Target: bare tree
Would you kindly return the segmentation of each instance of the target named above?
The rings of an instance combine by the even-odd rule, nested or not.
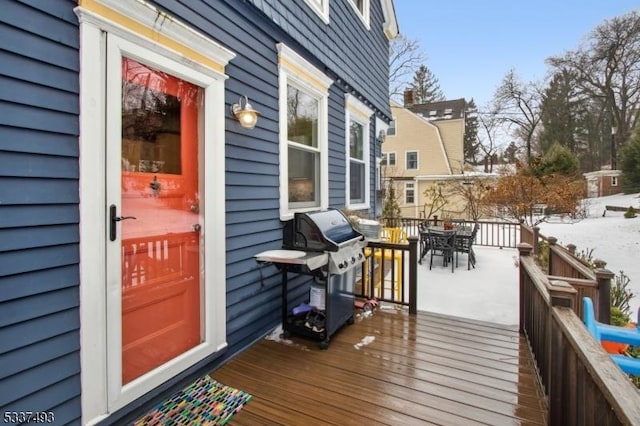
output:
[[[485,172],[493,173],[493,160],[498,151],[498,139],[501,123],[496,105],[494,104],[488,106],[487,111],[478,114],[478,124],[479,122],[478,136],[479,142],[478,147],[482,152],[484,156],[485,168]]]
[[[425,62],[426,58],[417,40],[410,40],[400,35],[391,41],[389,59],[389,95],[391,99],[396,101],[401,104],[403,100],[403,92],[406,87],[411,85],[414,74],[421,64]]]
[[[514,70],[510,70],[505,76],[501,84],[496,91],[494,96],[496,108],[497,116],[500,122],[507,124],[508,127],[518,139],[522,140],[526,149],[526,158],[530,164],[532,157],[532,147],[536,131],[541,120],[541,113],[542,91],[537,83],[531,82],[526,84],[520,81]]]
[[[576,84],[585,96],[604,101],[611,118],[611,126],[616,128],[612,157],[615,161],[615,146],[624,144],[629,138],[635,123],[640,105],[640,14],[637,10],[607,21],[595,28],[584,43],[577,50],[566,52],[564,56],[552,57],[547,60],[550,65],[560,70],[568,69],[576,73]]]

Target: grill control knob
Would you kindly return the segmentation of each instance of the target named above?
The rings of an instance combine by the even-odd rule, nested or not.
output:
[[[356,260],[356,258],[354,257],[351,258],[351,263],[354,264],[355,264]]]

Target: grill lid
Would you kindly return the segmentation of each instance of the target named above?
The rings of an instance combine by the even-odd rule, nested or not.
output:
[[[354,229],[349,221],[343,213],[336,209],[330,209],[326,210],[301,213],[299,212],[294,214],[294,218],[286,223],[283,230],[283,247],[290,249],[301,249],[317,251],[338,251],[340,245],[348,241],[356,239],[360,240],[364,238],[362,234]]]

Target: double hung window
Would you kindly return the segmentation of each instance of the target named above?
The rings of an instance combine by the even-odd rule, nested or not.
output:
[[[346,136],[347,144],[347,169],[348,173],[347,198],[347,205],[351,208],[356,209],[369,207],[369,198],[370,142],[370,119],[374,112],[350,94],[346,94],[346,122],[347,132]]]
[[[301,211],[328,208],[328,107],[328,89],[332,81],[291,49],[282,43],[278,45],[279,52],[280,116],[280,216],[282,220],[290,219],[295,211]]]
[[[418,155],[417,151],[410,151],[406,152],[406,169],[409,170],[413,170],[418,169]]]

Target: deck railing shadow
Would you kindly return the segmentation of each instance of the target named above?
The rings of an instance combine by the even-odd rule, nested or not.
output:
[[[573,287],[582,280],[577,278],[546,275],[532,256],[533,248],[529,243],[521,243],[518,247],[520,258],[520,332],[527,338],[547,401],[550,425],[586,424],[601,425],[640,424],[640,395],[637,390],[604,350],[590,335],[578,314],[579,291]]]

